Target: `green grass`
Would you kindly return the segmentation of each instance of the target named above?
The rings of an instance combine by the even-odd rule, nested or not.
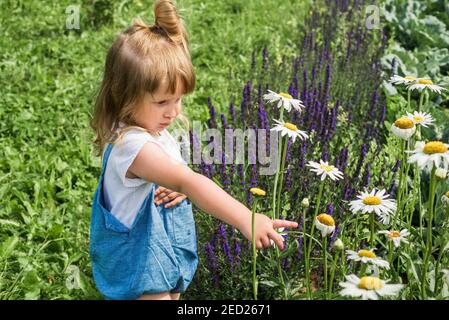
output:
[[[64,1],[53,4],[31,1],[2,1],[0,8],[0,23],[2,27],[0,42],[0,84],[2,91],[0,98],[0,246],[0,299],[72,299],[101,298],[93,285],[88,251],[90,207],[100,170],[100,160],[93,155],[92,134],[89,125],[95,93],[101,79],[105,55],[115,36],[132,22],[133,18],[139,16],[149,23],[152,22],[152,3],[141,1],[115,1],[111,6],[99,1],[86,0],[81,3],[81,22],[79,30],[66,30],[66,7],[74,2]],[[179,1],[179,8],[186,21],[190,33],[192,57],[197,73],[197,88],[185,101],[185,110],[190,119],[207,119],[206,99],[210,95],[218,110],[225,110],[231,97],[240,100],[241,89],[249,74],[252,51],[257,52],[259,64],[262,46],[268,46],[271,60],[280,61],[281,56],[295,52],[298,36],[306,11],[304,2],[292,0],[279,2],[275,0],[261,1],[250,0],[214,1]],[[80,289],[69,290],[66,285],[66,280],[74,277],[79,283]],[[78,266],[80,275],[66,273],[70,265]]]

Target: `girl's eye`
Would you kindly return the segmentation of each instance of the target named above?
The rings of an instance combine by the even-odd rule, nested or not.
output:
[[[162,105],[166,103],[168,101],[164,100],[157,103],[160,105]]]

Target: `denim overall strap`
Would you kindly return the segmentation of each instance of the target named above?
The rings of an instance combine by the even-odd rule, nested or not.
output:
[[[108,143],[106,147],[106,150],[103,156],[102,165],[102,169],[101,176],[104,176],[104,174],[106,167],[107,162],[109,157],[112,150],[113,145],[110,143]]]

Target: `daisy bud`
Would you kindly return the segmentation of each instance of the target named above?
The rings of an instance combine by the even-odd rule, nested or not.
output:
[[[344,251],[344,244],[341,239],[338,238],[334,243],[333,246],[334,249],[342,251],[343,249]]]
[[[437,168],[435,172],[436,177],[442,180],[445,180],[447,177],[448,171],[445,169],[441,168]]]
[[[309,200],[308,198],[304,198],[301,203],[302,206],[306,208],[308,208],[310,205]]]

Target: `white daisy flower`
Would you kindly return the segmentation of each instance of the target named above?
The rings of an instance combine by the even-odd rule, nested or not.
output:
[[[389,263],[389,262],[378,257],[376,255],[372,250],[368,250],[362,249],[357,252],[352,250],[346,250],[347,255],[348,253],[348,258],[349,260],[360,261],[363,263],[368,263],[373,264],[379,267],[384,268],[388,270],[390,268]]]
[[[402,139],[407,140],[416,132],[416,127],[414,121],[407,117],[401,117],[394,122],[391,128],[392,132],[398,137]]]
[[[448,89],[442,87],[438,85],[433,84],[432,80],[429,79],[419,78],[416,82],[408,84],[407,89],[410,90],[417,90],[421,92],[422,90],[427,88],[432,91],[441,94],[441,91],[446,90]]]
[[[411,76],[409,75],[405,77],[397,76],[399,75],[395,75],[391,77],[389,81],[390,82],[396,85],[401,84],[408,84],[416,82],[418,79],[417,77]]]
[[[389,230],[384,230],[377,232],[380,234],[384,234],[390,239],[388,240],[392,240],[395,247],[398,248],[401,243],[402,242],[407,244],[408,243],[409,243],[407,239],[405,238],[408,237],[410,235],[409,231],[406,229],[404,229],[400,231],[401,232],[395,230],[387,231]]]
[[[339,285],[344,288],[339,293],[344,296],[356,297],[360,297],[364,300],[377,300],[381,297],[386,296],[396,296],[403,289],[404,285],[400,284],[387,284],[388,281],[384,281],[377,277],[367,276],[360,278],[353,274],[344,277],[348,280],[345,282],[340,282]]]
[[[333,180],[338,180],[343,178],[343,173],[337,168],[332,165],[329,165],[327,161],[325,162],[324,163],[321,159],[319,163],[313,161],[309,161],[307,165],[307,166],[312,167],[311,171],[316,172],[319,177],[321,174],[321,180],[324,180],[327,176]]]
[[[408,118],[412,120],[415,124],[418,124],[424,127],[427,127],[427,125],[432,123],[434,120],[431,115],[431,114],[423,112],[420,112],[414,111],[414,113],[412,114],[408,112],[407,113]]]
[[[292,107],[296,110],[300,112],[301,112],[304,107],[305,107],[302,103],[302,101],[298,99],[294,99],[290,94],[282,92],[281,93],[277,93],[270,90],[268,90],[269,93],[264,95],[264,99],[271,103],[274,102],[278,101],[277,107],[278,109],[282,107],[282,106],[289,112],[290,112]]]
[[[327,235],[332,234],[335,230],[335,222],[332,216],[327,214],[322,213],[324,214],[320,214],[316,217],[315,224],[316,228],[322,233],[322,237],[326,237]]]
[[[359,192],[358,196],[359,200],[354,200],[350,202],[350,208],[353,213],[360,211],[363,213],[367,213],[375,212],[378,216],[383,224],[389,224],[391,216],[397,209],[396,200],[392,199],[387,199],[389,196],[384,189],[380,191],[373,189],[369,194],[366,190],[363,192]]]
[[[438,168],[441,165],[444,169],[448,169],[449,165],[449,153],[448,149],[449,145],[439,141],[433,141],[426,143],[422,141],[418,141],[415,145],[415,150],[407,151],[405,152],[413,154],[408,158],[408,163],[414,163],[416,162],[421,169],[425,169],[429,172],[434,166]]]
[[[295,142],[296,138],[298,137],[302,140],[307,139],[308,137],[307,133],[298,129],[297,126],[291,123],[287,122],[280,121],[273,119],[277,124],[270,130],[272,131],[276,131],[281,132],[281,136],[285,136],[286,134]]]
[[[443,204],[443,205],[448,206],[449,206],[449,191],[444,194],[443,195],[441,199],[441,200]]]

